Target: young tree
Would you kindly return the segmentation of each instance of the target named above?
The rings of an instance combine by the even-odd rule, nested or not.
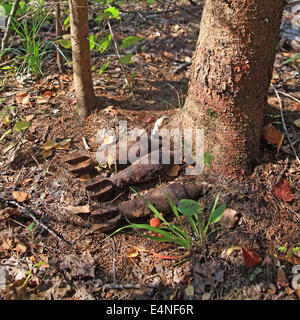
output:
[[[205,0],[199,36],[192,66],[188,95],[183,110],[172,120],[172,126],[184,128],[204,128],[205,153],[212,155],[211,169],[225,175],[239,175],[249,173],[255,160],[259,154],[261,129],[263,120],[264,108],[271,78],[280,25],[285,0]]]
[[[72,43],[72,52],[73,70],[74,84],[78,109],[79,117],[83,120],[96,105],[96,98],[94,94],[91,70],[89,43],[88,16],[88,0],[69,0],[70,14],[71,41]]]

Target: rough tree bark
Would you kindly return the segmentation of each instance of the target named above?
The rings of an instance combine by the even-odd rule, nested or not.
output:
[[[72,45],[72,52],[73,70],[74,84],[79,116],[82,121],[96,105],[97,100],[94,94],[92,78],[89,45],[88,15],[88,0],[69,0],[70,14],[71,39]]]
[[[172,126],[184,128],[203,128],[205,133],[205,152],[213,156],[211,169],[224,175],[231,175],[236,176],[249,173],[254,161],[259,154],[260,137],[265,103],[271,78],[280,25],[285,0],[205,0],[199,36],[192,66],[188,95],[183,110],[173,118]]]

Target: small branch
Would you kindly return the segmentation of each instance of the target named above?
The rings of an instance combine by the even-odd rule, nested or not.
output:
[[[19,6],[19,4],[20,0],[15,0],[12,8],[8,19],[7,24],[6,30],[1,43],[1,51],[0,60],[2,59],[5,48],[6,50],[8,40],[10,35],[12,20],[14,17]]]
[[[14,205],[18,207],[20,209],[24,211],[27,215],[31,217],[36,224],[40,226],[46,230],[56,238],[60,241],[64,242],[70,245],[72,244],[72,243],[66,240],[60,236],[58,236],[55,232],[50,229],[44,224],[37,219],[26,207],[20,205],[18,202],[14,201],[8,201],[9,203]]]
[[[282,122],[284,129],[286,135],[290,145],[295,155],[297,161],[300,165],[300,161],[295,149],[289,136],[286,126],[283,113],[283,105],[278,92],[276,88],[272,85],[273,90],[274,89],[278,102],[280,106],[280,112],[281,114]]]

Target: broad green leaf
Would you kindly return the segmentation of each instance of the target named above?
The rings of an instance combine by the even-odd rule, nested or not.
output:
[[[120,19],[120,11],[115,7],[111,7],[104,10],[102,17],[104,17],[116,19]]]
[[[103,75],[102,74],[107,68],[110,63],[110,60],[108,60],[99,70],[99,76]]]
[[[130,53],[120,58],[119,60],[121,64],[128,64],[132,63],[132,55],[134,54]]]
[[[97,38],[94,34],[91,34],[89,37],[90,52],[93,50],[96,44]]]
[[[66,31],[69,29],[70,25],[70,16],[68,16],[65,20],[63,24],[63,30]]]
[[[200,204],[197,202],[193,200],[189,199],[181,199],[177,207],[178,211],[180,212],[187,217],[187,216],[191,217],[192,216],[200,211]]]
[[[59,39],[58,41],[61,46],[66,49],[70,49],[72,45],[71,46],[71,41],[69,40],[63,39]]]
[[[17,132],[28,129],[30,126],[30,122],[21,120],[21,121],[16,122],[14,126],[14,131]]]
[[[120,47],[123,49],[125,49],[129,47],[142,40],[143,38],[144,37],[134,36],[129,36],[125,38],[122,43]]]
[[[112,36],[113,35],[109,34],[101,40],[100,41],[97,45],[97,49],[98,49],[100,53],[102,53],[107,49],[111,42]]]
[[[226,205],[224,204],[220,205],[218,208],[217,207],[211,215],[211,223],[215,223],[219,221],[222,217],[226,209]]]

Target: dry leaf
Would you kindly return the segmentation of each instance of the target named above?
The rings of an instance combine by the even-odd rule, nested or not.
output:
[[[21,92],[16,95],[16,99],[17,103],[25,105],[30,103],[30,99],[31,97],[26,90],[25,92]]]
[[[57,142],[53,141],[49,141],[47,142],[43,145],[43,149],[45,150],[49,150],[55,148],[58,144]]]
[[[49,98],[42,97],[40,96],[36,96],[35,98],[37,103],[41,105],[43,104],[47,104],[49,102]]]
[[[31,115],[28,115],[25,117],[25,121],[29,122],[34,118],[34,114],[30,114]]]
[[[43,150],[41,153],[42,158],[45,159],[51,156],[53,152],[53,150],[51,149],[47,150]]]
[[[127,255],[126,253],[126,257],[129,258],[135,258],[139,255],[139,251],[135,248],[133,247]]]
[[[1,210],[0,211],[0,220],[4,220],[8,218],[8,216],[9,218],[11,214],[15,212],[15,209],[11,207],[6,207],[8,208],[5,208]]]
[[[236,223],[238,220],[238,212],[230,208],[227,208],[224,212],[222,217],[219,221],[220,225],[224,226],[226,228],[233,228]]]
[[[286,202],[291,201],[294,199],[293,193],[292,195],[288,182],[285,179],[280,181],[273,187],[272,192],[276,197]]]
[[[262,129],[262,134],[266,141],[267,140],[270,144],[274,144],[278,145],[282,143],[282,136],[281,132],[276,129],[272,124],[271,124],[264,126]]]
[[[168,172],[167,175],[171,177],[175,177],[178,176],[179,171],[181,167],[179,164],[174,164]]]
[[[278,268],[277,271],[277,277],[276,282],[280,290],[282,287],[286,287],[289,286],[289,283],[285,273],[283,269],[282,268]]]
[[[253,247],[248,247],[250,248],[241,248],[242,252],[242,255],[244,260],[244,264],[247,266],[255,266],[259,264],[262,260],[262,259],[258,253],[257,253]]]
[[[167,256],[163,255],[153,252],[150,253],[155,256],[156,257],[157,257],[161,259],[174,260],[182,258],[181,256]]]
[[[13,250],[20,253],[25,253],[27,249],[27,248],[23,243],[19,242],[18,242]]]
[[[70,143],[71,139],[65,139],[57,143],[54,147],[55,149],[60,150],[68,150],[70,146]]]
[[[289,109],[290,109],[294,111],[300,111],[300,103],[298,102],[296,102],[291,105],[289,105]]]
[[[84,205],[86,206],[69,206],[65,208],[68,211],[73,214],[82,214],[82,213],[86,214],[90,213],[90,210],[89,205]]]
[[[295,119],[294,123],[296,126],[300,128],[300,118],[296,120]]]
[[[12,191],[12,194],[16,201],[17,200],[19,202],[23,202],[28,200],[32,197],[31,196],[29,193],[20,191]]]

